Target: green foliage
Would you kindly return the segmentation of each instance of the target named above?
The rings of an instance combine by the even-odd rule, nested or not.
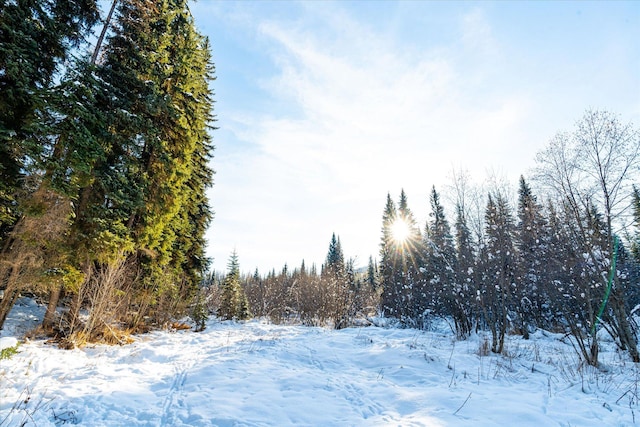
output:
[[[378,268],[374,261],[372,255],[369,258],[367,269],[367,282],[370,288],[374,290],[378,288]]]
[[[18,350],[19,344],[15,344],[17,345],[11,347],[7,347],[1,350],[0,351],[0,360],[10,359],[12,357],[17,354],[18,354]]]
[[[231,254],[228,266],[229,271],[222,283],[221,288],[221,297],[220,304],[217,315],[224,320],[233,320],[231,319],[245,320],[251,317],[248,301],[244,291],[240,283],[240,275],[238,257],[235,251]]]
[[[238,307],[237,316],[238,320],[246,320],[251,318],[252,316],[250,309],[248,300],[246,295],[244,291],[240,293],[240,299]]]
[[[74,293],[78,292],[85,279],[85,274],[74,266],[66,264],[61,267],[49,269],[45,273],[45,279],[50,286],[63,286],[66,292]]]
[[[325,268],[332,271],[334,275],[335,274],[341,275],[344,274],[345,265],[344,264],[344,257],[341,246],[340,239],[336,237],[335,233],[333,233],[328,252],[326,261]]]
[[[86,269],[96,262],[98,270],[127,258],[134,288],[132,303],[148,308],[158,323],[186,309],[195,295],[197,287],[208,264],[204,251],[204,234],[212,215],[205,192],[212,182],[208,164],[212,149],[209,135],[212,105],[209,83],[214,77],[208,41],[197,32],[186,1],[161,1],[123,0],[118,3],[118,14],[97,66],[81,60],[68,73],[61,85],[60,119],[55,123],[60,135],[58,146],[64,155],[49,162],[52,185],[74,195],[76,210],[70,241],[81,256],[77,263]]]
[[[530,325],[547,328],[550,326],[548,322],[553,316],[548,303],[549,297],[539,284],[549,282],[549,267],[551,260],[549,227],[542,208],[525,179],[521,175],[519,185],[519,191],[517,212],[518,220],[515,231],[516,235],[517,261],[516,275],[519,285],[515,291],[516,300],[520,303],[516,304],[523,335],[527,338]]]
[[[383,213],[382,224],[382,233],[380,247],[380,284],[383,288],[382,306],[386,314],[394,315],[397,303],[396,287],[394,285],[394,277],[396,257],[391,230],[392,225],[397,215],[396,205],[388,193]]]
[[[38,166],[42,156],[46,156],[50,143],[49,135],[50,131],[48,100],[59,65],[68,59],[70,49],[81,42],[98,18],[96,0],[55,1],[51,0],[26,0],[17,2],[2,0],[0,6],[0,243],[20,215],[19,198],[29,190],[26,183],[34,181],[28,180],[31,166]]]
[[[206,195],[213,173],[209,166],[213,148],[210,136],[213,102],[209,83],[214,79],[209,42],[197,30],[186,0],[121,0],[102,53],[95,63],[84,58],[69,58],[69,49],[79,44],[98,18],[95,0],[27,0],[16,2],[0,0],[0,243],[15,226],[17,217],[26,214],[20,237],[24,244],[12,246],[36,252],[41,260],[25,275],[77,294],[75,313],[87,300],[85,287],[97,288],[105,287],[106,273],[118,264],[124,267],[118,286],[100,306],[114,306],[122,313],[121,301],[134,306],[138,317],[156,316],[157,321],[186,310],[208,265],[204,235],[212,214]],[[39,230],[48,230],[53,223],[60,231],[55,239],[43,239]],[[51,200],[35,198],[32,194],[56,195]],[[16,259],[34,259],[23,254]],[[60,74],[62,62],[67,68]]]
[[[117,118],[113,126],[118,132],[112,145],[123,165],[120,176],[126,176],[126,181],[121,183],[111,178],[113,186],[103,190],[122,199],[122,223],[126,222],[138,252],[143,275],[149,277],[170,272],[176,282],[185,281],[191,289],[197,286],[208,263],[204,253],[204,236],[211,214],[205,192],[211,181],[212,172],[208,165],[212,148],[208,134],[212,105],[211,94],[208,84],[213,77],[208,41],[197,32],[186,3],[163,1],[153,3],[132,0],[121,2],[115,30],[106,48],[104,67],[100,70],[104,79],[122,95],[116,102],[117,110],[129,113]],[[128,152],[136,153],[134,157],[124,156]]]
[[[199,292],[194,305],[192,309],[191,316],[195,323],[195,331],[198,332],[203,331],[206,327],[206,323],[209,318],[209,312],[206,304],[206,300],[203,292]]]

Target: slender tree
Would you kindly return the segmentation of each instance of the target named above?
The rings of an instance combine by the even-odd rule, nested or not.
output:
[[[457,261],[453,238],[438,192],[433,186],[430,197],[430,204],[431,208],[430,219],[425,228],[424,242],[425,252],[425,267],[423,271],[427,294],[431,296],[431,308],[438,314],[446,316],[452,316],[456,325],[462,325],[465,321],[460,301],[460,290],[456,283],[456,277]],[[458,334],[464,337],[465,333],[459,329]]]
[[[248,301],[240,282],[240,276],[238,256],[235,250],[230,257],[228,265],[228,272],[221,286],[221,300],[217,315],[223,319],[228,320],[236,319],[241,320],[245,320],[251,317]]]
[[[509,326],[509,310],[513,293],[512,287],[514,283],[515,261],[514,245],[512,240],[514,224],[510,209],[505,197],[500,192],[489,195],[486,211],[486,230],[487,240],[481,261],[484,275],[482,279],[482,287],[480,291],[481,305],[485,319],[492,334],[492,351],[496,353],[502,353],[504,346],[504,338]]]
[[[390,316],[397,317],[399,312],[398,310],[400,301],[397,284],[395,281],[395,271],[397,268],[397,253],[394,242],[392,232],[392,226],[397,216],[397,212],[395,204],[391,198],[390,194],[387,194],[387,198],[382,220],[382,233],[380,245],[380,284],[383,288],[382,301],[382,305],[383,313]]]
[[[408,200],[404,190],[401,190],[400,198],[398,204],[398,215],[393,225],[394,243],[398,263],[395,273],[395,280],[400,298],[399,304],[400,318],[408,324],[423,324],[425,308],[416,296],[422,295],[425,284],[422,279],[420,269],[423,264],[423,253],[422,236],[416,220],[408,205]]]
[[[634,223],[636,230],[635,235],[632,239],[631,251],[634,258],[635,258],[636,262],[640,263],[640,190],[634,186],[633,193],[633,211]]]
[[[521,176],[519,182],[518,208],[517,210],[518,222],[516,226],[516,246],[518,250],[517,267],[517,285],[515,290],[515,307],[517,311],[523,336],[528,339],[529,329],[535,325],[545,327],[544,319],[549,317],[549,312],[545,308],[545,304],[548,299],[544,292],[549,279],[546,269],[549,261],[549,245],[546,221],[543,215],[543,211],[526,180]]]
[[[457,315],[454,316],[458,336],[462,338],[466,337],[471,333],[476,295],[476,272],[477,274],[476,262],[474,254],[471,233],[468,227],[464,210],[460,204],[457,203],[455,228],[456,264],[454,290],[457,300]]]
[[[372,290],[377,290],[379,282],[378,275],[378,267],[376,262],[374,260],[372,255],[369,258],[367,269],[367,282],[369,286]]]
[[[326,297],[326,305],[325,310],[328,318],[332,321],[334,329],[341,329],[348,326],[349,316],[353,302],[354,293],[350,286],[347,270],[340,240],[334,233],[332,235],[326,260],[322,270],[322,284]]]
[[[381,250],[381,262],[380,266],[383,289],[382,303],[384,312],[409,324],[415,324],[420,308],[414,299],[415,288],[421,286],[419,269],[422,255],[422,238],[416,221],[409,207],[405,192],[402,189],[397,209],[388,194],[383,219]]]

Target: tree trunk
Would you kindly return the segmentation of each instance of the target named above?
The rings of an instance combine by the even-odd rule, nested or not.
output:
[[[634,363],[640,363],[640,355],[638,351],[637,339],[632,330],[628,320],[624,306],[624,301],[618,297],[617,292],[611,300],[612,305],[613,304],[613,310],[617,325],[619,329],[618,334],[622,345],[626,348]]]
[[[82,287],[77,293],[76,292],[73,296],[68,314],[69,331],[66,331],[70,334],[78,330],[78,326],[81,323],[79,319],[80,310],[82,305],[83,296]]]
[[[52,329],[54,325],[55,315],[58,303],[62,294],[63,290],[63,285],[58,286],[54,286],[50,292],[48,304],[42,324],[42,326],[45,330]]]
[[[590,357],[587,361],[588,364],[593,366],[596,367],[598,366],[598,358],[599,348],[597,340],[596,341],[595,336],[592,340],[590,350]]]
[[[2,300],[0,300],[0,329],[2,329],[8,315],[20,294],[20,288],[17,282],[18,275],[21,267],[19,262],[18,265],[13,265],[11,268]]]
[[[115,8],[117,4],[117,0],[113,0],[112,4],[104,25],[93,52],[91,59],[91,64],[95,64],[105,36],[109,26]]]
[[[3,328],[5,321],[15,302],[19,296],[18,290],[13,287],[6,287],[3,298],[0,302],[0,330]]]

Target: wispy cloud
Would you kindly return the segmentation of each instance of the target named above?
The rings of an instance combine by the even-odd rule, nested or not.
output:
[[[321,262],[332,231],[340,234],[347,253],[358,254],[362,263],[371,254],[376,255],[380,217],[387,190],[395,195],[404,187],[410,196],[414,211],[424,213],[431,184],[441,185],[453,166],[472,168],[492,163],[492,157],[510,141],[510,136],[527,114],[526,100],[494,94],[479,105],[465,89],[470,70],[461,69],[456,62],[457,46],[420,50],[413,46],[404,46],[369,29],[342,13],[324,16],[324,30],[330,29],[332,33],[276,21],[263,22],[258,32],[273,45],[273,59],[280,72],[264,85],[274,98],[284,98],[297,113],[290,116],[269,113],[235,119],[248,123],[241,137],[257,145],[258,150],[244,153],[246,173],[253,177],[250,187],[233,186],[248,190],[246,205],[256,207],[237,214],[249,223],[262,218],[266,224],[254,233],[255,241],[241,243],[265,245],[265,259],[282,244],[282,253],[291,253],[297,239],[306,242],[300,247],[299,259],[283,258],[277,266],[287,261],[297,263],[304,257]],[[477,61],[482,62],[483,55],[496,55],[489,26],[478,11],[460,18],[461,32],[457,43],[469,44],[469,49],[483,48],[475,53]],[[316,242],[316,250],[309,251],[308,241]]]

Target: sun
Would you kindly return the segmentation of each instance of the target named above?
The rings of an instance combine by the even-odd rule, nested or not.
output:
[[[405,242],[408,238],[411,232],[410,228],[406,221],[400,218],[398,218],[392,223],[390,228],[392,237],[397,243],[401,243]]]

